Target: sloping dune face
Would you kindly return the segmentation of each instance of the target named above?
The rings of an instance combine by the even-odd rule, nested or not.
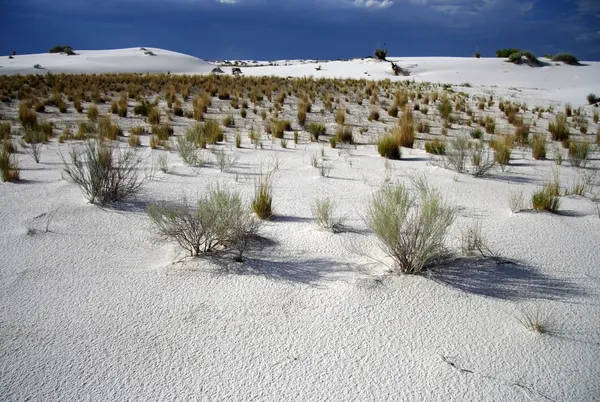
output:
[[[0,74],[29,74],[50,72],[55,73],[165,73],[207,73],[212,69],[211,65],[202,59],[179,53],[155,48],[126,48],[128,49],[81,51],[75,50],[76,55],[70,56],[63,54],[45,54],[17,55],[12,59],[4,58],[0,63]]]

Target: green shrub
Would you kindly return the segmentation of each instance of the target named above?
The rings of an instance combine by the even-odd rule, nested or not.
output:
[[[558,62],[562,62],[566,64],[573,65],[577,65],[579,64],[579,60],[573,55],[568,53],[559,53],[552,58],[552,61]]]
[[[521,62],[522,58],[522,56],[521,52],[517,52],[513,53],[508,56],[508,60],[513,63],[517,62]]]
[[[400,144],[398,138],[392,135],[387,135],[378,140],[378,153],[383,157],[394,160],[401,160],[401,155]]]
[[[64,53],[70,56],[72,55],[76,55],[73,50],[71,46],[61,45],[60,45],[52,47],[49,51],[49,53]]]
[[[444,202],[439,193],[428,186],[423,179],[416,187],[416,197],[402,183],[385,187],[375,194],[367,213],[367,224],[375,233],[385,253],[392,258],[398,271],[404,274],[414,274],[418,273],[430,265],[440,262],[449,256],[448,250],[445,244],[449,229],[455,218],[455,210]]]
[[[248,207],[243,204],[239,194],[225,189],[219,186],[210,188],[205,196],[198,200],[196,205],[191,205],[185,200],[179,203],[155,204],[149,206],[148,214],[160,234],[175,241],[192,256],[197,256],[201,254],[224,249],[230,249],[236,251],[235,260],[239,262],[243,261],[243,252],[249,247],[256,236],[260,227],[260,222],[252,217],[249,213]]]
[[[483,137],[483,131],[479,128],[474,128],[476,129],[472,130],[470,134],[473,139],[482,139]]]
[[[387,49],[376,48],[374,52],[375,57],[380,60],[386,60],[386,59],[388,51]]]
[[[459,136],[454,138],[450,141],[450,145],[449,149],[446,153],[446,167],[454,170],[459,173],[463,173],[465,171],[466,163],[469,158],[471,154],[471,143],[466,136]]]
[[[312,122],[308,124],[308,130],[311,136],[311,141],[316,142],[318,142],[320,136],[326,134],[326,128],[325,124],[321,123]]]
[[[311,209],[313,217],[319,226],[327,230],[337,233],[343,230],[343,218],[335,216],[335,203],[328,198],[324,198],[322,199],[316,199],[313,204]]]
[[[519,52],[519,49],[513,48],[503,48],[505,49],[500,49],[496,51],[496,57],[499,58],[507,58],[511,55]]]

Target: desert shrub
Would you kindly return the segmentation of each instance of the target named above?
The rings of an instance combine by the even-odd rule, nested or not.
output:
[[[273,137],[278,138],[283,138],[285,130],[286,131],[291,131],[291,122],[287,120],[282,120],[274,119],[270,124],[270,129],[273,136]]]
[[[247,207],[243,203],[239,194],[225,189],[219,186],[210,188],[205,196],[198,200],[195,206],[190,204],[185,200],[178,203],[169,203],[160,205],[154,204],[148,208],[148,214],[160,234],[175,241],[192,256],[197,256],[201,254],[224,249],[231,249],[236,251],[235,261],[243,261],[243,254],[257,234],[260,227],[260,222],[251,216]]]
[[[470,134],[473,139],[482,139],[483,137],[483,131],[479,128],[474,128],[476,129],[472,130]]]
[[[76,55],[73,50],[71,46],[61,45],[60,45],[52,47],[49,51],[49,53],[64,53],[68,55]]]
[[[10,122],[0,122],[0,140],[3,140],[10,139],[11,135],[11,131],[12,127]]]
[[[521,52],[518,51],[513,53],[508,56],[508,60],[513,63],[518,62],[520,62],[522,58],[522,56]]]
[[[25,152],[32,156],[32,157],[36,163],[40,162],[42,147],[47,138],[45,133],[37,128],[27,127],[24,128],[23,139],[22,145]]]
[[[368,119],[370,121],[378,121],[380,117],[379,111],[375,108],[371,109]]]
[[[533,158],[537,160],[544,159],[546,156],[546,135],[534,135],[531,142],[532,154]]]
[[[445,142],[437,138],[436,138],[431,141],[426,141],[425,144],[425,151],[428,153],[436,155],[445,155],[446,151],[446,147]]]
[[[148,107],[147,112],[148,122],[153,125],[156,125],[160,123],[160,111],[158,107]]]
[[[18,151],[16,146],[14,142],[13,141],[9,139],[5,139],[2,143],[2,150],[10,154],[14,154]]]
[[[222,129],[219,124],[216,120],[209,120],[204,123],[203,129],[208,143],[210,144],[214,144],[218,142],[222,142],[224,139],[224,134]]]
[[[74,109],[79,113],[81,113],[83,112],[83,108],[80,100],[75,100],[73,101],[73,105]]]
[[[234,126],[234,121],[233,116],[229,115],[228,115],[223,119],[222,123],[224,127],[230,127]]]
[[[166,141],[174,134],[174,130],[167,122],[152,126],[152,131],[155,136],[161,141]]]
[[[146,178],[140,174],[140,166],[142,161],[134,150],[130,148],[122,150],[112,147],[100,142],[88,141],[82,149],[72,148],[69,153],[70,164],[63,157],[64,171],[67,175],[82,191],[85,197],[90,203],[103,205],[132,196],[139,192]]]
[[[511,155],[512,148],[512,144],[514,140],[511,136],[503,136],[500,140],[496,142],[494,149],[495,150],[494,157],[496,162],[503,167],[509,164]]]
[[[461,246],[461,250],[464,255],[471,257],[494,257],[495,253],[490,248],[486,240],[485,240],[480,222],[476,222],[464,230],[462,230],[460,238]]]
[[[558,62],[562,62],[566,64],[573,65],[577,65],[579,64],[579,60],[573,55],[568,53],[559,53],[552,58],[552,61]]]
[[[428,266],[446,258],[449,254],[445,244],[446,237],[455,217],[455,210],[444,202],[439,193],[431,188],[423,181],[418,187],[416,196],[409,191],[404,185],[400,184],[385,187],[375,194],[367,213],[367,224],[375,233],[381,245],[382,250],[393,259],[396,268],[400,273],[409,274],[416,274]]]
[[[35,127],[37,124],[37,114],[34,110],[29,109],[25,103],[21,102],[19,105],[19,119],[23,127]]]
[[[339,126],[336,132],[335,140],[340,143],[353,144],[353,136],[352,127],[350,126]]]
[[[312,122],[308,124],[308,130],[311,136],[311,141],[316,142],[318,142],[320,136],[326,134],[326,128],[325,124],[322,123],[318,123]]]
[[[528,143],[528,139],[530,131],[530,126],[525,124],[521,124],[523,125],[518,125],[515,129],[515,135],[514,133],[515,141],[519,144],[524,145]]]
[[[335,148],[337,144],[337,140],[336,137],[330,137],[329,140],[330,146],[331,148]]]
[[[113,100],[111,103],[110,110],[111,114],[117,114],[119,109],[118,102],[119,101]]]
[[[100,139],[106,138],[110,140],[115,140],[122,135],[122,131],[118,124],[113,124],[109,116],[104,116],[98,120],[98,134]]]
[[[5,141],[5,144],[0,155],[0,175],[3,182],[14,182],[19,180],[20,176],[20,171],[18,163],[16,156],[8,152]]]
[[[343,229],[343,218],[335,215],[335,203],[328,198],[323,198],[321,199],[316,199],[313,204],[311,209],[313,217],[319,226],[326,230],[330,230],[335,233],[341,232]]]
[[[430,131],[430,125],[428,121],[426,120],[422,120],[417,123],[416,128],[417,132],[422,133],[429,133]]]
[[[518,53],[519,51],[519,49],[513,48],[503,48],[505,49],[500,49],[496,51],[496,57],[499,58],[508,58],[511,54]]]
[[[176,143],[178,152],[179,152],[183,162],[187,165],[193,167],[200,167],[204,164],[204,160],[201,156],[199,147],[193,140],[186,136],[177,137],[177,143]]]
[[[474,57],[479,59],[481,57],[479,52],[475,52],[474,55]]]
[[[261,219],[269,219],[272,215],[272,196],[273,172],[268,172],[265,174],[261,174],[259,179],[255,187],[255,195],[251,205],[252,211]]]
[[[490,134],[494,134],[495,132],[496,125],[495,120],[493,117],[489,116],[487,116],[485,122],[485,127],[486,133]]]
[[[377,146],[378,151],[379,155],[388,159],[397,160],[401,159],[401,154],[400,145],[399,141],[397,137],[392,135],[386,135],[379,140]]]
[[[136,147],[141,145],[140,139],[139,135],[131,134],[130,135],[128,139],[128,143],[130,147]]]
[[[444,120],[448,120],[452,111],[452,104],[445,94],[444,94],[440,103],[438,106],[438,110],[440,114],[440,115]]]
[[[137,115],[148,116],[149,110],[153,109],[152,108],[152,105],[147,102],[148,101],[142,100],[139,104],[135,105],[133,110],[135,115]]]
[[[552,141],[565,141],[569,139],[569,127],[567,121],[567,117],[563,114],[558,114],[555,118],[553,122],[549,122],[548,126],[548,130],[551,134]]]
[[[523,51],[521,52],[522,56],[526,57],[529,62],[535,65],[539,65],[540,64],[539,59],[535,56],[533,52],[529,51]]]
[[[395,104],[394,104],[388,108],[387,112],[390,117],[394,117],[394,118],[398,117],[398,106]]]
[[[600,98],[595,95],[594,93],[591,93],[587,95],[587,100],[590,105],[600,102]]]
[[[578,142],[570,141],[568,151],[568,156],[570,164],[575,167],[585,167],[589,159],[590,145],[587,141],[582,142]]]
[[[97,119],[99,115],[99,113],[98,108],[94,105],[90,105],[87,111],[87,116],[90,121],[95,122]]]
[[[553,213],[557,212],[560,206],[560,200],[546,185],[545,187],[535,192],[532,197],[532,204],[534,210],[545,210]]]
[[[412,111],[407,107],[404,111],[402,115],[397,124],[392,131],[392,135],[396,137],[400,146],[410,148],[412,148],[414,143],[415,126]]]
[[[477,177],[481,177],[485,176],[491,172],[496,166],[496,162],[494,156],[490,156],[490,149],[484,150],[484,146],[482,141],[478,141],[472,148],[471,155],[471,164],[473,168],[472,172],[473,176]]]
[[[567,117],[571,117],[572,115],[572,107],[570,103],[566,103],[565,106],[565,114]]]
[[[338,125],[343,125],[345,122],[345,108],[338,108],[338,109],[336,112],[335,120]]]
[[[387,55],[388,51],[387,49],[377,48],[374,52],[375,57],[379,60],[386,60]]]
[[[471,144],[468,138],[464,136],[454,137],[450,142],[450,146],[446,153],[446,166],[455,171],[461,173],[465,171],[466,164],[471,154]]]
[[[304,126],[306,124],[307,114],[306,110],[299,108],[297,114],[297,116],[298,122],[300,126]]]
[[[95,124],[92,122],[80,122],[78,126],[78,131],[76,137],[75,135],[75,139],[79,140],[86,139],[88,134],[93,134],[97,132],[97,128]]]

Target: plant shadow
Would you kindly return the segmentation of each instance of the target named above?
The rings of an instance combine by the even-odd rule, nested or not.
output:
[[[565,279],[554,278],[548,275],[539,272],[534,268],[523,264],[519,262],[496,258],[481,258],[457,258],[435,266],[425,271],[425,275],[435,281],[464,291],[473,294],[508,300],[527,299],[537,299],[558,300],[570,297],[586,295],[586,293],[581,287]]]

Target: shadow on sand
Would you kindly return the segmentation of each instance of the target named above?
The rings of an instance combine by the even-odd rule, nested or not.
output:
[[[431,268],[423,274],[435,281],[474,294],[509,300],[524,299],[540,299],[557,300],[575,296],[581,296],[587,293],[576,284],[564,279],[555,278],[539,272],[535,268],[513,261],[495,258],[457,258],[442,264]]]

